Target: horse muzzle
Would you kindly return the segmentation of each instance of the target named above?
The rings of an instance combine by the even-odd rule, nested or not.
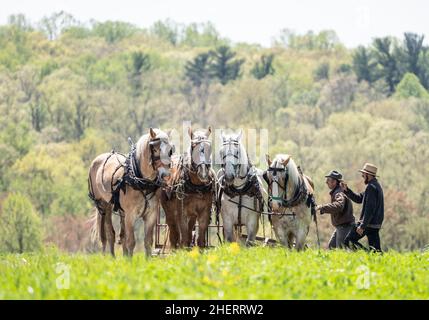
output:
[[[163,167],[160,167],[158,170],[158,176],[160,180],[164,182],[168,182],[169,178],[171,175],[170,170],[167,169]]]

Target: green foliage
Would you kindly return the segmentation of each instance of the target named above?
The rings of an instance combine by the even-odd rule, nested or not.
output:
[[[112,44],[125,38],[129,37],[137,32],[137,28],[132,24],[118,21],[107,21],[102,23],[100,22],[95,22],[93,26],[93,34],[100,37],[104,38],[108,43]]]
[[[261,79],[269,75],[273,75],[275,71],[273,64],[274,56],[275,55],[271,54],[269,55],[262,55],[259,62],[256,62],[254,66],[251,71],[252,75],[257,79]]]
[[[73,26],[77,24],[76,19],[70,14],[63,11],[58,11],[60,12],[55,12],[49,16],[43,17],[39,24],[40,30],[47,36],[49,40],[53,40],[57,38],[64,30]]]
[[[8,174],[10,185],[9,190],[28,195],[32,200],[37,210],[43,215],[53,214],[58,215],[72,214],[75,215],[84,214],[89,207],[86,192],[81,191],[87,189],[87,172],[82,159],[70,146],[62,144],[50,144],[33,150],[22,158],[15,162]]]
[[[83,239],[83,220],[89,209],[86,181],[88,167],[96,155],[113,149],[125,153],[129,150],[126,137],[130,136],[136,141],[150,126],[179,129],[183,120],[190,120],[196,125],[220,128],[269,129],[269,152],[290,153],[315,182],[317,202],[330,201],[323,177],[331,168],[341,169],[355,190],[363,190],[360,177],[356,170],[369,160],[380,167],[382,183],[387,193],[386,203],[393,204],[386,214],[386,225],[382,232],[383,242],[387,247],[403,250],[416,249],[427,240],[427,224],[423,223],[429,204],[428,184],[429,104],[426,91],[429,81],[429,51],[419,35],[406,34],[403,41],[391,38],[377,39],[372,46],[349,50],[342,46],[333,32],[308,33],[300,35],[285,31],[270,50],[246,43],[231,46],[229,40],[222,37],[210,22],[186,25],[169,20],[156,23],[148,31],[124,22],[112,21],[83,24],[64,12],[54,14],[39,23],[31,24],[22,14],[11,17],[8,24],[0,27],[0,191],[6,193],[18,191],[26,195],[51,226],[65,224],[59,232],[52,226],[45,236],[69,251],[84,248]],[[322,241],[326,242],[332,230],[329,219],[321,217]],[[77,242],[67,241],[57,233],[67,231],[68,222]],[[254,163],[262,170],[266,163]],[[402,231],[395,234],[399,224]],[[408,219],[401,218],[406,211]]]
[[[21,194],[17,193],[18,194],[9,194],[1,205],[0,216],[0,252],[22,253],[28,251],[34,251],[38,250],[42,247],[41,234],[41,221],[28,198]]]
[[[427,275],[429,268],[427,253],[413,252],[402,254],[395,252],[389,252],[382,255],[361,252],[353,253],[341,251],[321,252],[310,250],[303,252],[288,251],[283,248],[270,248],[264,247],[244,248],[233,245],[226,245],[219,248],[198,253],[198,251],[179,251],[171,256],[146,260],[142,254],[135,255],[132,260],[121,257],[111,259],[102,255],[62,254],[52,249],[37,255],[2,255],[0,261],[0,299],[173,299],[238,299],[387,299],[427,299],[429,282]],[[62,285],[65,290],[59,290],[57,285]]]
[[[421,84],[418,78],[415,74],[411,73],[406,73],[401,81],[398,85],[396,89],[395,97],[402,98],[416,97],[417,98],[429,98],[429,94],[426,90]]]
[[[34,142],[34,137],[31,133],[28,124],[23,122],[17,123],[8,122],[6,126],[2,128],[2,131],[0,131],[0,142],[16,150],[17,154],[21,156],[25,154],[29,151],[32,146]]]
[[[312,31],[308,31],[305,35],[299,35],[288,29],[283,29],[279,38],[276,42],[288,48],[299,50],[316,50],[327,51],[332,50],[339,46],[340,44],[337,34],[332,30],[323,30],[317,34]]]
[[[322,62],[314,71],[314,80],[317,81],[328,79],[329,79],[330,69],[330,64],[326,62]]]
[[[150,30],[151,33],[159,38],[164,40],[168,42],[173,45],[177,45],[179,41],[179,26],[173,21],[169,19],[168,19],[164,21],[158,21],[154,23]]]
[[[212,23],[208,22],[209,23],[200,23],[202,24],[193,23],[184,28],[183,34],[181,43],[194,47],[201,46],[216,46],[223,41],[220,37],[220,35]]]

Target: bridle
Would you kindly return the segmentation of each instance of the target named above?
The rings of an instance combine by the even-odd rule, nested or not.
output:
[[[151,154],[151,160],[153,169],[156,170],[155,166],[155,162],[160,160],[164,163],[168,159],[168,163],[165,163],[166,164],[171,165],[171,157],[172,155],[175,151],[175,146],[170,144],[167,138],[156,138],[155,139],[151,139],[149,143]],[[162,145],[166,145],[170,147],[168,154],[164,157],[162,157]],[[155,155],[155,147],[159,147],[160,154],[159,155]]]
[[[286,200],[287,194],[287,185],[289,177],[288,167],[277,168],[269,167],[265,173],[264,174],[264,178],[267,182],[268,183],[270,188],[270,193],[272,189],[272,188],[268,178],[267,172],[272,172],[273,180],[272,178],[273,183],[276,183],[278,187],[282,190],[282,194],[279,196],[272,196],[272,194],[269,195],[269,199],[283,202],[283,200]],[[279,173],[284,172],[285,172],[285,182],[284,186],[281,185],[279,179],[279,175],[277,175],[278,171]]]
[[[192,142],[191,143],[190,153],[191,159],[191,168],[193,172],[197,172],[199,166],[203,166],[204,165],[210,168],[211,164],[211,151],[209,154],[209,159],[207,160],[205,150],[203,143],[208,144],[210,148],[210,152],[211,150],[211,141],[202,136],[200,136],[190,141]],[[195,161],[194,156],[193,158],[195,148],[199,148],[198,153],[198,162]]]
[[[270,204],[273,200],[281,202],[282,207],[289,208],[299,205],[303,201],[304,201],[308,193],[305,183],[303,180],[302,173],[298,167],[298,170],[301,176],[299,180],[298,184],[295,188],[295,192],[290,199],[287,199],[287,186],[289,178],[288,167],[284,166],[280,168],[270,167],[264,172],[263,177],[267,183],[269,187],[269,191],[268,198]],[[272,186],[275,182],[282,191],[281,195],[273,196],[272,193]],[[282,173],[280,172],[285,172],[285,181],[284,186],[281,185],[278,173]],[[268,172],[272,172],[273,178],[271,184],[268,177]]]
[[[232,149],[232,145],[239,146],[241,146],[240,145],[239,141],[230,138],[227,142],[223,142],[223,146],[228,146],[228,148],[227,152],[222,155],[222,160],[221,165],[222,169],[225,169],[226,164],[225,159],[229,156],[233,156],[237,161],[236,163],[232,163],[233,168],[234,166],[234,171],[236,176],[241,179],[245,179],[247,176],[249,171],[250,165],[251,167],[250,162],[249,162],[246,174],[244,176],[240,176],[239,171],[240,173],[241,165],[239,155],[240,150],[237,150],[237,153],[233,153],[231,149]]]

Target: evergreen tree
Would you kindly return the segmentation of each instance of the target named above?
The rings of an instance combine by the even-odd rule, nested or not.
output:
[[[373,59],[371,52],[363,46],[359,46],[353,55],[353,69],[357,77],[358,81],[362,81],[363,80],[369,83],[373,83],[376,79],[376,75],[374,73],[376,63]]]
[[[191,82],[194,87],[200,87],[204,83],[208,82],[214,76],[212,72],[210,64],[211,60],[211,53],[201,53],[195,57],[192,61],[188,61],[185,66],[185,75],[187,79]]]
[[[238,59],[233,60],[236,55],[228,46],[220,46],[214,51],[212,51],[213,61],[211,65],[211,68],[215,77],[219,79],[219,80],[222,85],[226,85],[230,81],[235,80],[240,74],[240,70],[241,66],[244,62],[244,59]]]
[[[376,38],[374,42],[375,52],[376,61],[380,68],[379,72],[379,76],[383,78],[386,82],[390,93],[394,93],[395,87],[401,79],[401,75],[399,62],[397,58],[397,54],[393,45],[391,38],[387,37],[382,38]]]
[[[261,79],[267,76],[268,75],[273,75],[275,72],[275,70],[272,64],[273,64],[274,57],[273,53],[269,55],[262,55],[260,59],[254,66],[251,71],[252,75],[257,79]]]

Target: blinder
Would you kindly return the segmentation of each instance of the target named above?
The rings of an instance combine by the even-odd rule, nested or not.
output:
[[[204,139],[204,137],[198,137],[198,138],[191,141],[191,156],[192,162],[191,160],[192,167],[196,168],[201,165],[204,165],[211,166],[211,141],[207,139]],[[205,143],[209,145],[204,145],[201,143]]]
[[[263,179],[267,182],[265,183],[269,184],[268,173],[266,169],[263,173]]]
[[[161,147],[162,143],[164,143],[166,144],[170,147],[167,155],[169,159],[172,156],[175,151],[175,146],[174,144],[172,145],[169,144],[168,140],[159,138],[155,138],[150,141],[149,144],[151,152],[151,158],[153,163],[156,161],[161,160]],[[155,148],[158,147],[160,148],[160,155],[155,155]]]

